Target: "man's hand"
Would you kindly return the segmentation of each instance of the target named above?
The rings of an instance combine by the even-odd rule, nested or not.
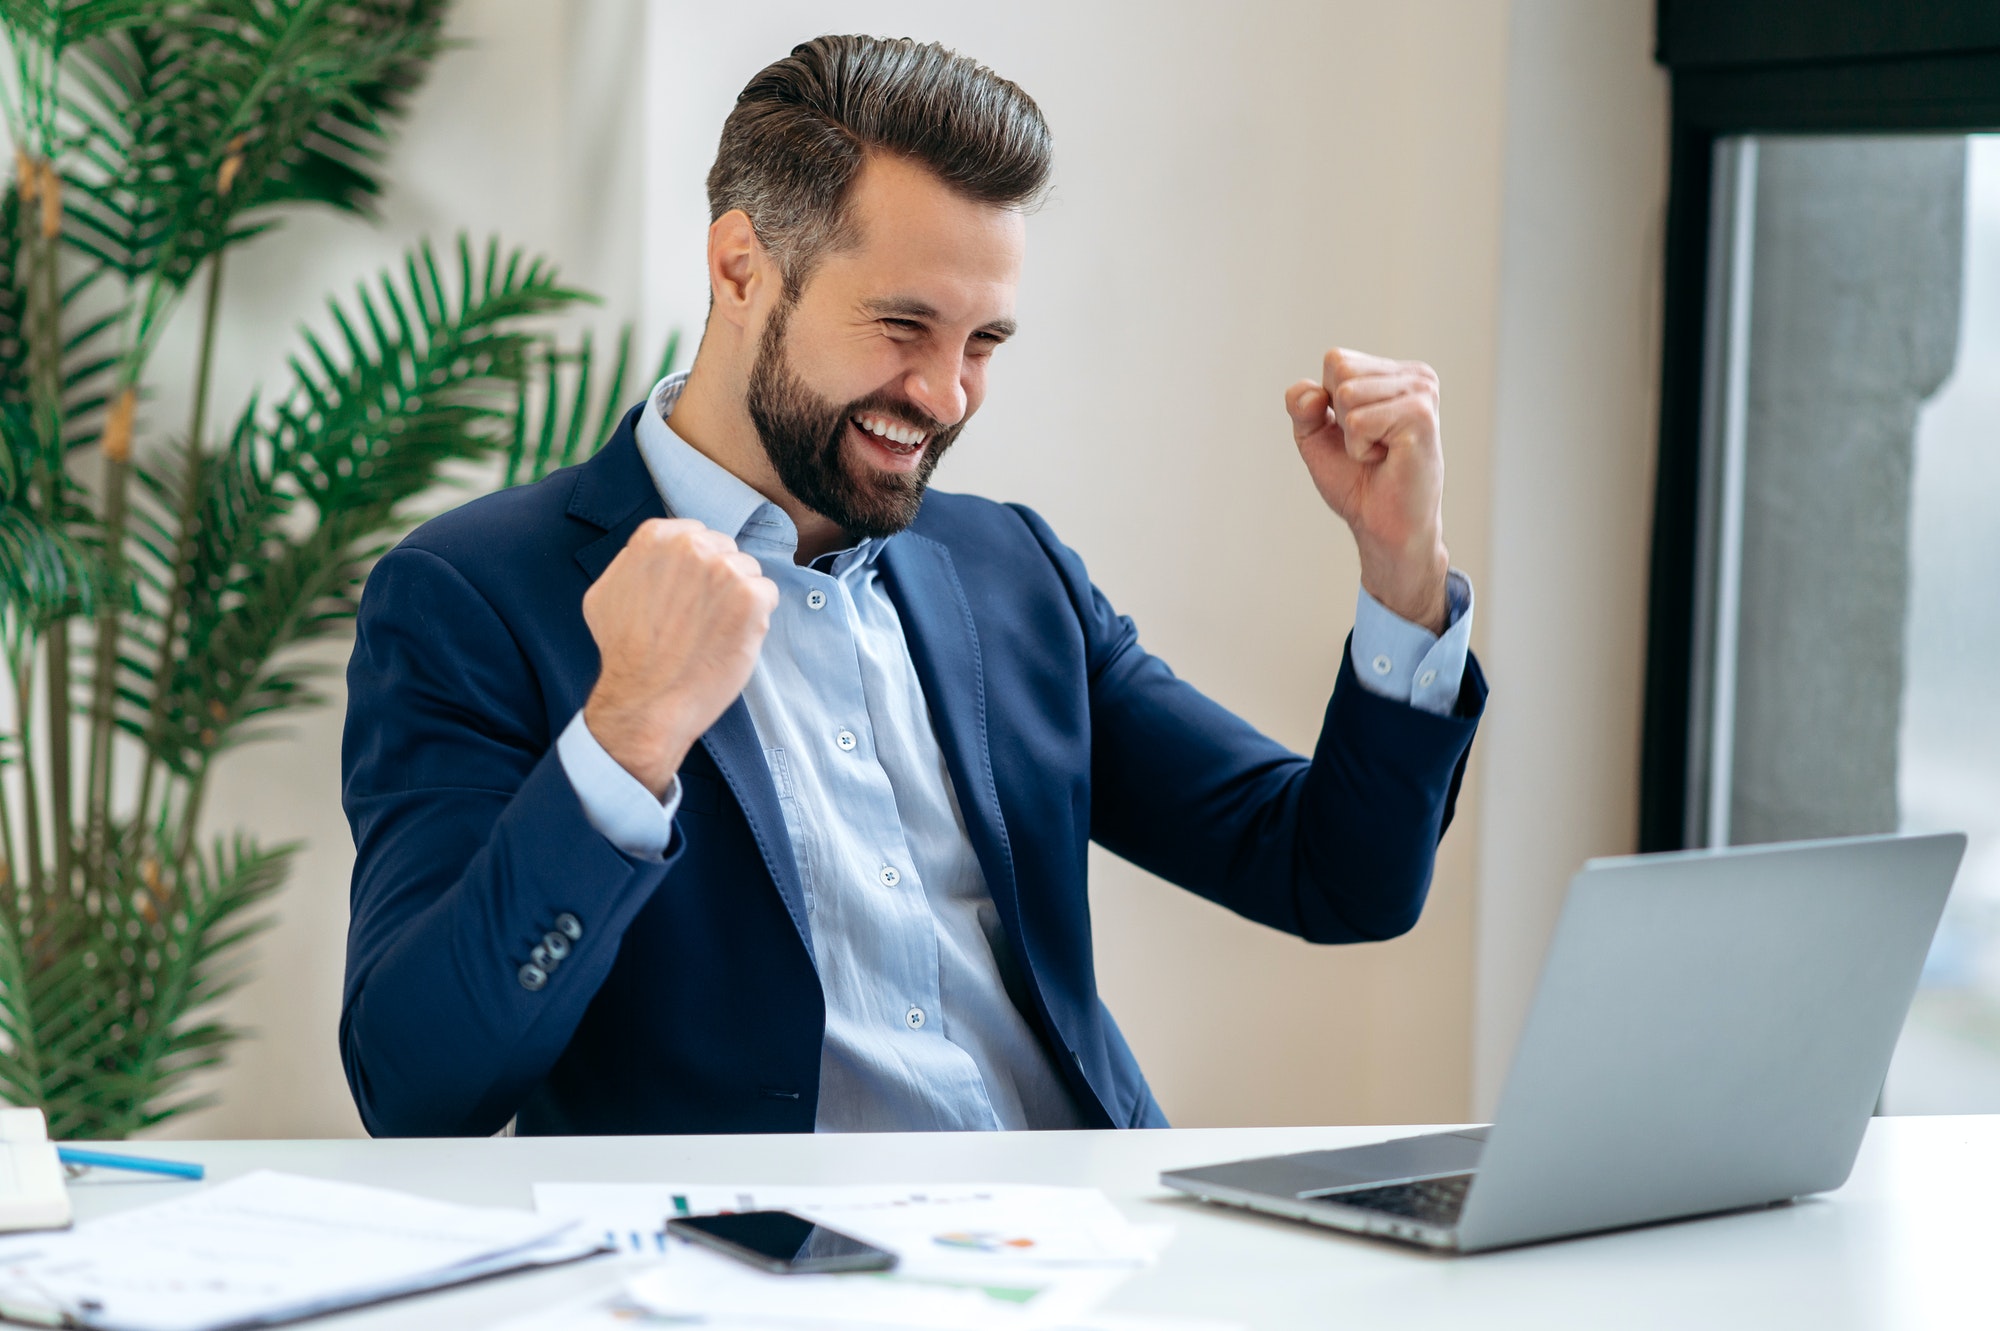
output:
[[[779,596],[777,587],[730,538],[687,519],[653,519],[643,523],[583,598],[584,617],[601,655],[600,675],[584,709],[585,723],[602,747],[657,797],[663,797],[689,749],[741,693],[753,669]]]
[[[1323,500],[1350,526],[1360,553],[1362,586],[1393,613],[1438,633],[1444,629],[1448,613],[1446,589],[1449,561],[1442,535],[1441,508],[1443,474],[1437,374],[1427,363],[1391,360],[1337,348],[1326,353],[1322,381],[1301,380],[1286,391],[1286,401],[1299,451]]]

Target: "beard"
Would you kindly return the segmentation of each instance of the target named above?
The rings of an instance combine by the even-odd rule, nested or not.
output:
[[[915,519],[931,475],[965,423],[946,427],[902,397],[881,393],[841,405],[816,394],[792,369],[784,344],[792,304],[780,302],[766,325],[748,387],[746,406],[777,476],[792,496],[857,539],[886,537],[906,528]],[[848,454],[849,419],[864,413],[880,414],[927,435],[917,467],[909,473],[883,472]]]

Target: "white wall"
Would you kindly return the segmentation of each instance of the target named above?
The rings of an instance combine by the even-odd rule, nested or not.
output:
[[[728,102],[747,77],[794,42],[830,29],[906,33],[956,44],[1027,87],[1052,121],[1058,149],[1055,197],[1032,222],[1019,338],[1003,352],[989,400],[938,483],[1034,504],[1085,557],[1100,584],[1182,674],[1293,746],[1311,745],[1351,617],[1356,572],[1349,537],[1316,500],[1292,449],[1278,395],[1334,342],[1432,360],[1445,381],[1448,540],[1481,590],[1477,641],[1499,691],[1424,922],[1409,938],[1371,948],[1315,949],[1248,924],[1101,855],[1093,861],[1093,904],[1102,984],[1174,1120],[1185,1124],[1462,1120],[1473,1103],[1476,1029],[1481,1068],[1512,1036],[1508,1021],[1474,1024],[1475,1005],[1511,1012],[1543,938],[1546,865],[1611,843],[1628,828],[1637,687],[1630,654],[1644,599],[1607,600],[1644,528],[1660,178],[1661,80],[1645,59],[1651,0],[1430,0],[1385,7],[1357,0],[986,5],[784,0],[716,7],[658,0],[461,0],[455,27],[473,44],[445,56],[397,153],[382,232],[317,222],[260,245],[231,270],[222,401],[275,364],[275,342],[322,292],[385,260],[411,235],[468,226],[543,248],[657,335],[701,319],[702,182]],[[261,1028],[216,1083],[224,1103],[171,1129],[186,1135],[330,1135],[358,1130],[334,1049],[350,851],[337,803],[339,703],[302,724],[297,742],[238,755],[210,799],[214,823],[311,841],[233,1014]],[[1564,371],[1528,353],[1547,328],[1589,383],[1545,395]],[[1534,793],[1588,804],[1538,837]]]
[[[1481,812],[1473,1085],[1475,1118],[1489,1115],[1513,1050],[1565,886],[1585,857],[1632,851],[1636,840],[1640,712],[1659,360],[1660,282],[1666,183],[1666,79],[1651,63],[1651,4],[1591,0],[1514,0],[1508,69],[1505,214],[1500,238],[1502,282],[1497,340],[1498,382],[1493,443],[1491,566],[1482,604],[1488,669],[1505,683],[1480,738],[1488,780]]]

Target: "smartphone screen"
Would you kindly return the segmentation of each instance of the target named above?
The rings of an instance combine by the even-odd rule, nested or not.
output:
[[[669,1219],[667,1231],[724,1252],[762,1268],[781,1273],[802,1273],[889,1270],[896,1264],[896,1255],[787,1211],[770,1210]]]

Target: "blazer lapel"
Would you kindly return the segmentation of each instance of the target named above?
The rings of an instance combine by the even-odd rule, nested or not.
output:
[[[567,514],[604,532],[603,536],[578,548],[574,557],[593,583],[627,543],[638,526],[649,519],[667,517],[666,507],[636,445],[635,427],[644,403],[628,412],[609,441],[598,452],[577,468]]]
[[[813,957],[813,943],[803,887],[775,787],[747,706],[740,695],[700,739],[745,815],[766,867],[777,887],[809,956]]]
[[[805,895],[774,784],[746,704],[739,696],[700,740],[742,810],[767,869],[811,958],[813,954],[811,931],[805,908]],[[628,414],[610,441],[579,469],[568,510],[571,516],[604,529],[604,536],[581,547],[574,557],[593,583],[645,520],[669,516],[656,485],[636,445],[635,428],[641,406]]]
[[[986,693],[980,647],[970,606],[947,548],[913,531],[904,531],[887,541],[881,557],[887,589],[901,616],[908,645],[988,889],[1012,938],[1022,939],[1015,868],[987,742]]]

